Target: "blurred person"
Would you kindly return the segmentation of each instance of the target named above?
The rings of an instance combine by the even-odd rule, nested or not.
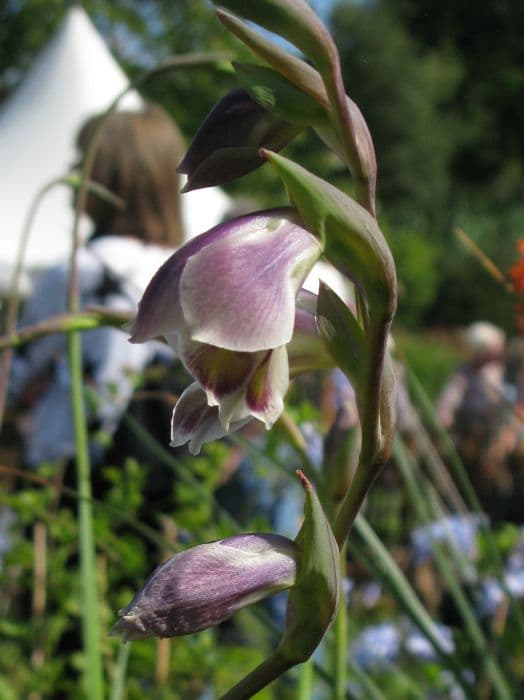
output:
[[[140,111],[112,113],[103,125],[91,179],[122,199],[126,205],[122,210],[89,192],[85,211],[94,224],[93,236],[77,252],[80,307],[103,306],[116,311],[134,311],[152,275],[182,241],[183,236],[178,177],[176,167],[183,154],[183,141],[176,125],[166,112],[157,106],[145,105]],[[9,389],[10,405],[18,408],[24,445],[24,461],[27,466],[34,466],[44,461],[67,460],[74,456],[75,450],[70,401],[70,380],[67,356],[67,338],[64,333],[44,337],[28,345],[13,358]],[[136,374],[143,370],[164,347],[160,343],[130,344],[126,334],[117,329],[103,327],[82,333],[82,349],[85,392],[93,463],[98,463],[104,454],[103,441],[94,440],[94,435],[114,436],[134,390]],[[31,325],[67,310],[70,263],[65,261],[50,269],[38,279],[22,315],[21,326]],[[76,136],[82,162],[101,116],[89,118]]]
[[[518,436],[517,423],[513,408],[514,392],[505,379],[505,335],[502,330],[487,322],[475,322],[465,332],[465,341],[469,359],[448,380],[437,402],[437,413],[444,427],[448,429],[483,506],[492,520],[505,520],[508,516],[508,505],[513,489],[513,479],[508,463],[509,458],[517,446]]]
[[[513,422],[516,434],[516,445],[509,458],[509,469],[512,481],[512,491],[508,506],[508,520],[524,525],[524,512],[522,508],[522,502],[524,491],[524,338],[520,336],[511,340],[507,345],[506,382],[514,389],[514,415]]]

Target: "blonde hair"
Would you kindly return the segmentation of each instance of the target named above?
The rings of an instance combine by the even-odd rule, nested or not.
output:
[[[183,155],[184,149],[183,139],[175,123],[165,111],[158,106],[148,105],[140,112],[113,112],[104,123],[91,177],[93,181],[99,183],[125,201],[125,210],[116,209],[113,205],[94,195],[89,195],[86,208],[95,225],[95,236],[110,234],[133,236],[150,243],[168,246],[178,246],[184,239],[179,189],[180,183],[176,168]],[[77,137],[77,145],[84,156],[101,117],[97,116],[89,119],[81,128]]]

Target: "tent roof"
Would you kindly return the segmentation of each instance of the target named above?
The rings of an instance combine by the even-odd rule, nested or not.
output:
[[[76,157],[74,142],[77,131],[86,118],[106,108],[128,83],[127,77],[115,61],[84,11],[74,6],[68,12],[58,31],[34,62],[22,84],[0,108],[0,224],[0,290],[8,285],[27,213],[38,191],[53,179],[66,173]],[[31,269],[47,266],[68,254],[72,221],[71,195],[66,187],[57,186],[46,195],[36,215],[26,256],[26,266]],[[190,237],[216,224],[224,215],[230,204],[229,197],[215,188],[192,193],[183,201],[186,230]],[[132,92],[121,103],[127,108],[139,107],[140,97]]]

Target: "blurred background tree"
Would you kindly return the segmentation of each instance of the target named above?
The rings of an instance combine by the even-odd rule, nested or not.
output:
[[[504,271],[514,261],[516,239],[524,235],[524,205],[522,201],[524,138],[524,42],[524,4],[519,0],[485,0],[473,13],[467,0],[338,0],[317,0],[313,4],[329,24],[340,50],[348,91],[361,108],[370,126],[378,153],[380,215],[390,233],[389,240],[398,261],[401,286],[400,322],[409,327],[462,324],[484,317],[514,332],[512,305],[504,289],[492,280],[455,238],[453,228],[460,225]],[[83,6],[130,77],[169,55],[202,50],[225,50],[246,56],[245,51],[214,19],[214,8],[205,0],[144,0],[140,4],[121,0],[84,0]],[[0,9],[0,102],[19,83],[32,59],[53,34],[69,4],[61,0],[6,1]],[[216,100],[235,85],[234,75],[226,70],[205,68],[171,72],[148,84],[143,91],[171,112],[189,140]],[[344,189],[351,188],[344,170],[334,157],[327,157],[313,134],[305,134],[289,147],[292,156]],[[230,187],[232,194],[260,194],[261,203],[285,201],[279,185],[264,168]]]

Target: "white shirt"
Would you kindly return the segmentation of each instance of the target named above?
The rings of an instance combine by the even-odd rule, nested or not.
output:
[[[24,426],[25,448],[25,461],[29,465],[73,456],[75,451],[70,395],[70,379],[67,356],[67,334],[52,334],[26,346],[24,353],[13,356],[9,390],[10,402],[15,401],[25,394],[33,381],[48,370],[51,382],[34,404]],[[135,310],[147,284],[160,265],[172,254],[172,250],[145,243],[137,239],[118,236],[106,236],[97,239],[78,251],[78,279],[81,309],[91,305],[102,305],[113,310]],[[159,351],[167,351],[161,343],[130,344],[126,333],[117,329],[104,327],[82,333],[82,354],[88,395],[86,403],[90,420],[96,418],[98,427],[110,435],[114,433],[133,393],[133,375],[143,369]],[[30,325],[66,311],[69,280],[69,263],[62,263],[50,269],[37,280],[33,294],[27,303],[20,326]],[[108,276],[115,284],[102,296],[101,289]]]

